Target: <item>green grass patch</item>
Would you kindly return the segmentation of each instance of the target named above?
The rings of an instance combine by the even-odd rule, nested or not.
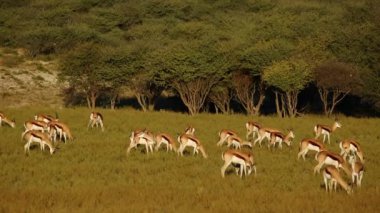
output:
[[[313,137],[313,128],[316,123],[332,124],[333,120],[317,116],[307,116],[295,119],[271,117],[250,117],[243,115],[222,115],[202,114],[191,117],[186,114],[167,112],[142,112],[129,109],[112,111],[100,109],[104,116],[105,132],[95,129],[87,130],[86,126],[89,118],[90,110],[82,108],[59,109],[41,108],[6,109],[6,114],[16,118],[17,127],[13,129],[6,126],[0,128],[0,187],[0,212],[37,212],[54,211],[118,212],[122,211],[135,212],[205,212],[328,212],[332,210],[336,212],[378,212],[380,208],[378,204],[379,194],[380,160],[378,156],[380,145],[379,119],[372,118],[362,119],[347,117],[339,117],[343,127],[334,132],[331,138],[332,142],[328,149],[338,152],[337,139],[354,138],[360,142],[364,150],[366,161],[362,189],[355,188],[354,194],[350,196],[341,190],[335,193],[327,194],[322,187],[322,175],[312,175],[315,164],[314,154],[309,154],[306,161],[297,160],[298,144],[302,138]],[[226,175],[225,179],[221,178],[220,169],[223,164],[221,154],[227,147],[216,147],[219,130],[226,128],[236,131],[241,137],[245,137],[245,122],[249,120],[256,120],[265,126],[285,130],[293,127],[296,137],[291,147],[284,146],[282,150],[269,151],[266,147],[254,147],[253,151],[257,162],[257,177],[251,176],[241,179],[233,173]],[[205,159],[191,154],[181,157],[172,152],[161,151],[146,155],[142,146],[132,151],[127,158],[125,151],[128,145],[131,131],[137,128],[147,128],[155,133],[165,132],[176,138],[189,124],[196,128],[196,135],[204,145],[209,158]],[[59,150],[51,157],[47,151],[42,153],[37,145],[31,151],[29,156],[24,156],[23,147],[25,142],[21,142],[22,122],[33,118],[36,113],[55,114],[56,111],[61,121],[69,125],[76,140],[66,143],[59,143]]]

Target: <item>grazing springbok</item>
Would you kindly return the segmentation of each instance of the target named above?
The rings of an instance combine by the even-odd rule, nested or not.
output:
[[[199,150],[204,158],[208,158],[208,157],[204,149],[204,148],[200,142],[195,136],[187,134],[183,134],[178,137],[178,141],[180,144],[180,146],[178,150],[178,155],[179,153],[182,157],[183,156],[183,152],[186,147],[188,146],[193,147],[193,155],[198,154],[198,152]]]
[[[158,151],[162,143],[166,145],[166,149],[167,153],[169,150],[172,151],[177,152],[177,146],[175,141],[170,135],[163,133],[159,133],[161,134],[156,135],[155,140],[156,138],[156,145],[155,150]]]
[[[28,130],[30,131],[26,131],[22,134],[22,138],[26,141],[25,147],[24,145],[24,150],[26,154],[30,152],[30,149],[31,143],[39,143],[42,151],[43,151],[46,144],[48,146],[50,150],[50,154],[53,154],[55,151],[55,149],[52,142],[47,134],[44,133],[36,130]]]
[[[323,170],[323,177],[326,191],[328,192],[332,191],[333,186],[334,187],[334,191],[336,191],[337,183],[349,194],[352,193],[352,188],[348,184],[341,176],[338,170],[338,169],[333,166],[329,165]]]
[[[51,138],[53,138],[54,143],[56,140],[57,135],[59,135],[59,139],[64,141],[66,143],[67,140],[73,140],[73,137],[69,128],[67,125],[61,122],[57,122],[53,121],[48,124],[48,131],[50,135]]]
[[[341,152],[340,154],[344,157],[342,158],[346,159],[348,154],[351,152],[357,155],[362,163],[364,163],[364,159],[363,152],[361,148],[359,143],[354,140],[350,139],[348,139],[341,141],[339,144],[340,150],[341,148]]]
[[[138,149],[137,148],[137,146],[140,145],[145,145],[147,155],[148,153],[149,155],[149,151],[153,152],[153,147],[155,143],[153,135],[151,132],[145,129],[141,130],[140,129],[132,131],[130,138],[130,144],[128,148],[127,149],[127,154],[128,156],[132,148]]]
[[[228,143],[228,147],[231,147],[231,145],[236,149],[241,149],[241,146],[247,146],[251,148],[252,148],[252,143],[247,141],[244,141],[239,137],[235,135],[228,137],[227,142]]]
[[[318,173],[316,172],[320,173],[320,169],[321,169],[323,165],[330,165],[334,166],[338,169],[341,168],[350,176],[351,176],[351,172],[348,167],[346,162],[344,160],[340,155],[326,150],[322,150],[316,154],[315,158],[318,162],[317,166],[315,166],[314,170],[314,174]]]
[[[337,128],[341,128],[342,126],[339,122],[335,121],[333,125],[330,127],[326,125],[317,124],[314,128],[315,138],[315,139],[319,138],[320,135],[323,135],[323,144],[325,141],[326,137],[329,144],[330,144],[330,134],[336,130]]]
[[[354,184],[356,183],[359,188],[360,186],[363,178],[364,170],[364,165],[360,162],[356,160],[356,156],[354,154],[350,154],[349,156],[349,160],[348,161],[351,166],[352,178],[352,183]]]
[[[298,159],[302,156],[305,161],[305,157],[309,150],[310,151],[316,151],[317,153],[323,150],[327,150],[326,149],[323,143],[316,139],[312,138],[306,138],[301,141],[300,144],[299,150],[300,150],[298,154]]]
[[[222,146],[225,141],[231,136],[237,136],[236,132],[235,132],[231,130],[224,129],[220,131],[219,134],[219,138],[220,138],[218,142],[217,141],[217,146]]]
[[[244,172],[245,177],[246,176],[250,174],[252,170],[253,169],[256,176],[256,168],[253,156],[253,154],[236,150],[231,149],[226,151],[222,154],[222,160],[224,160],[224,164],[221,169],[221,174],[224,179],[225,175],[225,172],[228,167],[231,163],[234,167],[238,167],[239,168],[235,171],[240,172],[240,177],[242,178]]]
[[[95,126],[98,128],[100,126],[102,131],[104,131],[104,127],[103,120],[104,122],[103,115],[101,113],[97,112],[91,112],[89,122],[87,127],[89,130],[89,127],[93,128]]]
[[[249,140],[249,137],[252,133],[252,140],[256,139],[255,138],[255,135],[258,134],[259,129],[263,127],[259,124],[259,123],[251,121],[248,121],[245,126],[246,126],[247,133],[246,134],[246,139]]]
[[[31,130],[35,130],[39,131],[44,132],[48,130],[48,124],[42,121],[34,120],[32,121],[26,121],[24,124],[25,131]]]
[[[13,128],[15,128],[15,119],[9,120],[11,119],[9,119],[2,113],[0,113],[0,127],[1,127],[3,122],[7,124]]]
[[[259,142],[259,146],[261,147],[261,145],[262,141],[266,138],[268,140],[268,144],[270,141],[271,133],[275,133],[278,132],[278,133],[282,132],[276,129],[266,128],[260,128],[258,132],[258,136],[257,138],[254,142],[254,147],[256,143]]]
[[[35,120],[40,121],[47,123],[51,122],[55,121],[53,122],[58,122],[58,115],[56,112],[56,118],[54,118],[54,117],[50,115],[40,114],[35,115],[34,118]]]
[[[283,142],[287,144],[289,147],[291,144],[291,140],[295,138],[295,136],[292,130],[289,130],[289,133],[286,135],[280,132],[271,132],[270,137],[270,143],[268,143],[268,149],[270,149],[271,145],[274,149],[276,143],[278,143],[280,145],[278,146],[281,150],[282,148],[282,144]]]

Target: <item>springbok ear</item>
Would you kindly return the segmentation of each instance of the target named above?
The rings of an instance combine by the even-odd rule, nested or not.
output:
[[[16,121],[14,117],[12,120],[12,122],[15,122]]]

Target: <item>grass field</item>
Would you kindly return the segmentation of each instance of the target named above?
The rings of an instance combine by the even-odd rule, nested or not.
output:
[[[313,168],[316,164],[314,153],[308,155],[306,161],[301,160],[297,161],[298,143],[303,138],[313,136],[312,127],[317,123],[333,124],[333,120],[317,116],[309,116],[292,119],[279,119],[275,117],[260,117],[254,118],[242,115],[220,115],[202,114],[191,117],[185,114],[166,112],[143,112],[127,109],[113,111],[101,110],[105,118],[105,132],[86,129],[90,110],[82,108],[57,110],[60,119],[71,127],[75,140],[66,144],[60,143],[58,151],[51,157],[48,151],[41,152],[38,146],[33,147],[29,156],[25,156],[23,148],[25,142],[21,141],[22,123],[37,113],[46,113],[54,115],[55,109],[24,109],[3,109],[5,114],[16,118],[17,126],[14,130],[7,126],[0,127],[0,212],[65,212],[69,211],[84,212],[233,212],[379,212],[380,189],[379,185],[380,177],[380,119],[341,117],[342,128],[333,133],[330,149],[339,152],[337,141],[348,137],[356,139],[361,143],[366,160],[366,169],[361,189],[355,188],[353,195],[348,195],[342,190],[329,194],[324,191],[322,175],[313,176]],[[220,169],[223,164],[221,154],[227,147],[216,147],[218,131],[225,128],[237,131],[241,137],[245,137],[245,122],[249,120],[255,120],[266,126],[282,129],[293,128],[296,137],[291,147],[284,146],[282,150],[269,151],[266,147],[254,147],[254,153],[257,164],[257,177],[252,175],[241,179],[233,173],[227,174],[225,180],[221,178]],[[204,160],[201,155],[196,156],[188,155],[181,157],[172,152],[167,153],[163,150],[149,155],[145,155],[143,147],[132,151],[127,158],[125,150],[129,144],[129,135],[133,129],[146,127],[155,133],[166,132],[175,137],[190,124],[196,128],[196,135],[204,145],[209,158]]]

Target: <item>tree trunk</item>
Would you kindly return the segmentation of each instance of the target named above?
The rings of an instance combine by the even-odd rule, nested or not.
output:
[[[144,112],[148,111],[147,110],[147,104],[146,97],[143,95],[139,93],[135,93],[135,96],[139,104]]]
[[[91,91],[90,92],[90,93],[87,97],[87,102],[90,109],[95,109],[96,105],[96,101],[98,96],[97,92]]]
[[[279,95],[277,91],[273,92],[275,93],[275,100],[276,110],[278,117],[282,118],[283,116],[282,109],[281,111],[280,104]]]

